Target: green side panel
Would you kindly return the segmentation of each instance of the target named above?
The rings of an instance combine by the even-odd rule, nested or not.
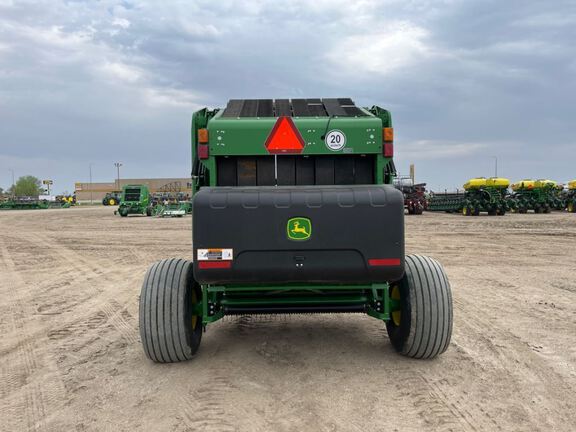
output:
[[[347,117],[298,118],[293,116],[292,120],[303,138],[305,146],[301,154],[308,155],[331,155],[339,153],[350,154],[382,154],[382,123],[379,118],[372,116],[355,118]],[[229,156],[266,155],[270,154],[265,146],[266,141],[279,118],[222,118],[220,112],[208,123],[211,156]],[[326,137],[332,131],[340,131],[345,137],[345,145],[340,149],[335,151],[330,149],[325,141]]]

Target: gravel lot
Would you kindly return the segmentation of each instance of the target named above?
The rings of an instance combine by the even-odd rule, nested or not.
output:
[[[383,323],[362,315],[304,315],[228,318],[207,328],[198,356],[186,364],[156,365],[144,358],[138,332],[138,296],[144,273],[153,261],[169,257],[191,258],[191,218],[165,219],[114,216],[110,207],[36,211],[4,211],[0,218],[0,430],[97,431],[101,430],[208,431],[509,431],[574,431],[576,423],[576,219],[574,214],[484,216],[476,217],[432,213],[406,217],[407,253],[426,253],[443,263],[452,283],[455,313],[454,332],[449,351],[434,361],[409,360],[396,354],[389,343]]]

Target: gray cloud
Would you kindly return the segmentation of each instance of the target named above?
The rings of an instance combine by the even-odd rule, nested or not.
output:
[[[494,154],[500,158],[501,173],[512,178],[550,177],[561,181],[576,177],[573,162],[576,141],[573,131],[576,62],[576,7],[573,1],[434,1],[366,0],[353,2],[341,0],[303,1],[147,1],[0,1],[0,187],[10,185],[10,167],[19,175],[31,174],[54,179],[58,190],[72,189],[74,180],[86,180],[89,162],[94,163],[95,179],[106,180],[114,177],[113,161],[123,161],[123,176],[183,176],[189,172],[189,122],[192,111],[203,106],[222,106],[230,97],[350,96],[362,105],[377,104],[391,109],[395,123],[398,166],[406,173],[409,163],[416,163],[418,176],[439,188],[458,186],[470,176],[491,174]]]

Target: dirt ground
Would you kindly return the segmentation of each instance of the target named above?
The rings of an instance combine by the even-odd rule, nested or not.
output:
[[[158,365],[146,360],[140,345],[138,329],[138,296],[144,273],[153,261],[168,257],[191,257],[191,219],[115,218],[110,208],[77,208],[62,210],[0,212],[0,431],[48,430],[53,431],[145,430],[156,431],[510,431],[573,431],[576,427],[576,216],[571,214],[486,216],[474,217],[431,213],[406,217],[407,253],[425,253],[443,262],[453,288],[455,315],[452,343],[445,354],[433,361],[411,360],[397,355],[389,343],[383,323],[362,315],[305,315],[229,318],[208,327],[197,358],[184,364]]]

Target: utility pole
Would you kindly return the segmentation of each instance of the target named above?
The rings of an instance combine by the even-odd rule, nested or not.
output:
[[[15,195],[15,176],[13,168],[8,170],[11,171],[12,175],[12,192],[13,198]]]
[[[92,176],[92,167],[93,163],[89,163],[89,175],[90,193],[90,204],[93,205],[93,195]]]
[[[117,190],[120,190],[120,168],[122,165],[123,164],[119,162],[115,162],[114,165],[117,169]]]

